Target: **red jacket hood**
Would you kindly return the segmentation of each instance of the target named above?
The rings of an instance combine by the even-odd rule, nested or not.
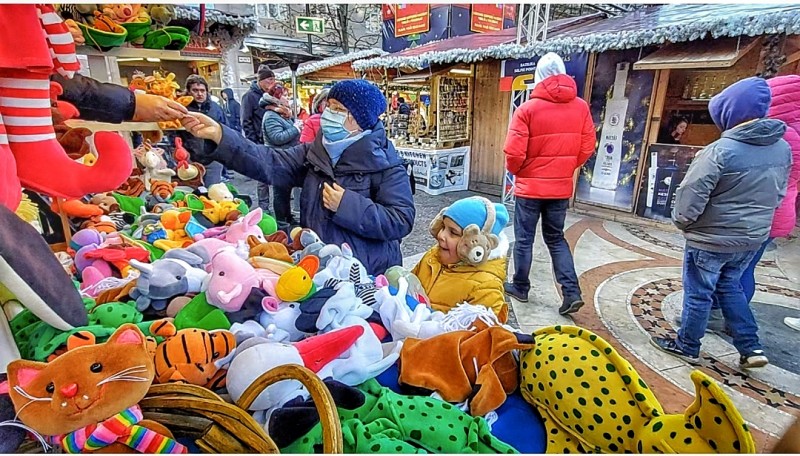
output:
[[[577,94],[577,87],[575,81],[571,76],[565,74],[561,74],[546,78],[536,85],[530,97],[531,99],[536,98],[556,103],[566,103],[576,98]]]

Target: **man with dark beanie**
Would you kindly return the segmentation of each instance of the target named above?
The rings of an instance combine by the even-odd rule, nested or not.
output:
[[[300,221],[302,226],[313,229],[324,242],[339,245],[347,243],[372,276],[383,273],[391,266],[402,264],[400,241],[411,232],[415,216],[415,209],[408,176],[401,160],[385,133],[384,125],[378,118],[386,109],[386,98],[376,86],[365,80],[354,79],[337,82],[330,90],[327,105],[320,118],[321,132],[314,141],[285,149],[276,149],[244,139],[234,131],[203,115],[191,114],[182,120],[187,131],[201,138],[208,139],[204,153],[195,155],[195,159],[204,162],[215,160],[246,176],[277,187],[302,187]]]
[[[677,338],[653,337],[650,342],[657,348],[692,363],[698,362],[702,338],[706,329],[713,302],[717,302],[731,331],[734,345],[740,355],[740,368],[762,367],[768,363],[757,333],[758,327],[740,282],[743,273],[768,237],[775,211],[785,194],[792,160],[790,146],[783,138],[786,128],[784,121],[766,118],[771,101],[771,91],[765,79],[753,77],[736,82],[712,98],[709,104],[709,112],[715,124],[722,132],[721,138],[707,146],[696,155],[676,192],[672,220],[683,233],[686,241],[682,278],[684,291],[681,324]]]
[[[242,96],[241,109],[241,115],[242,129],[246,138],[257,144],[264,144],[264,140],[262,130],[262,125],[263,117],[266,111],[259,103],[264,93],[270,90],[276,83],[275,77],[273,72],[267,65],[263,64],[259,66],[257,73],[257,80],[252,82],[249,90]],[[270,196],[269,185],[260,182],[257,187],[258,191],[259,206],[265,213],[274,214],[270,207]]]

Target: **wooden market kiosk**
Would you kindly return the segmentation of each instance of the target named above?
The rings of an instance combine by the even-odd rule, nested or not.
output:
[[[753,37],[741,36],[667,44],[633,64],[633,70],[655,70],[655,80],[646,136],[639,165],[636,205],[635,215],[664,222],[669,222],[676,190],[696,153],[703,147],[718,139],[721,133],[712,121],[708,109],[710,99],[730,85],[742,79],[770,71],[765,58],[766,36]],[[787,59],[776,69],[778,74],[797,73],[800,56],[800,37],[795,36],[787,38],[782,46]],[[686,126],[678,141],[671,137],[672,128],[679,123]]]
[[[438,66],[398,76],[388,81],[389,96],[402,96],[411,109],[411,113],[407,115],[395,111],[389,114],[387,123],[390,137],[399,153],[403,158],[412,162],[417,185],[427,193],[435,195],[447,192],[468,189],[470,174],[470,145],[472,130],[474,67],[470,65]]]

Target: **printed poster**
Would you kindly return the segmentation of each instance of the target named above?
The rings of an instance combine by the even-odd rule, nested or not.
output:
[[[395,11],[395,37],[402,37],[410,35],[425,33],[430,30],[430,4],[397,4]]]
[[[597,57],[591,94],[590,106],[597,136],[595,152],[580,170],[576,187],[575,200],[580,202],[629,212],[633,212],[635,187],[639,163],[641,158],[646,124],[654,80],[654,70],[632,70],[632,64],[655,49],[636,49],[603,52]]]
[[[504,10],[502,4],[474,4],[471,6],[470,25],[470,30],[476,33],[480,33],[492,31],[498,31],[503,29]]]

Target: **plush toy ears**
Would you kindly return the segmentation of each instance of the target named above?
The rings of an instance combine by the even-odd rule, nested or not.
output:
[[[720,453],[756,453],[755,443],[746,423],[728,396],[710,377],[698,370],[694,370],[690,375],[696,389],[696,399],[688,408],[684,414],[687,422],[692,424],[696,433],[706,441],[715,443],[712,447]],[[718,438],[725,435],[729,438]]]
[[[432,221],[429,227],[429,231],[434,238],[437,238],[439,233],[442,229],[444,225],[444,221],[443,220],[445,212],[447,208],[443,208],[438,214]]]
[[[170,321],[165,319],[155,321],[150,325],[149,330],[152,335],[157,336],[168,338],[175,336],[177,332],[176,326]]]
[[[106,343],[109,344],[142,345],[144,346],[145,342],[145,336],[136,325],[128,323],[121,326],[111,336]]]
[[[13,389],[12,385],[18,385],[24,388],[26,387],[37,378],[41,371],[47,367],[47,364],[28,360],[18,359],[8,364],[7,369],[8,380],[7,387],[9,389]]]
[[[243,222],[246,226],[250,227],[255,226],[261,221],[263,214],[263,210],[259,207],[245,215]]]

